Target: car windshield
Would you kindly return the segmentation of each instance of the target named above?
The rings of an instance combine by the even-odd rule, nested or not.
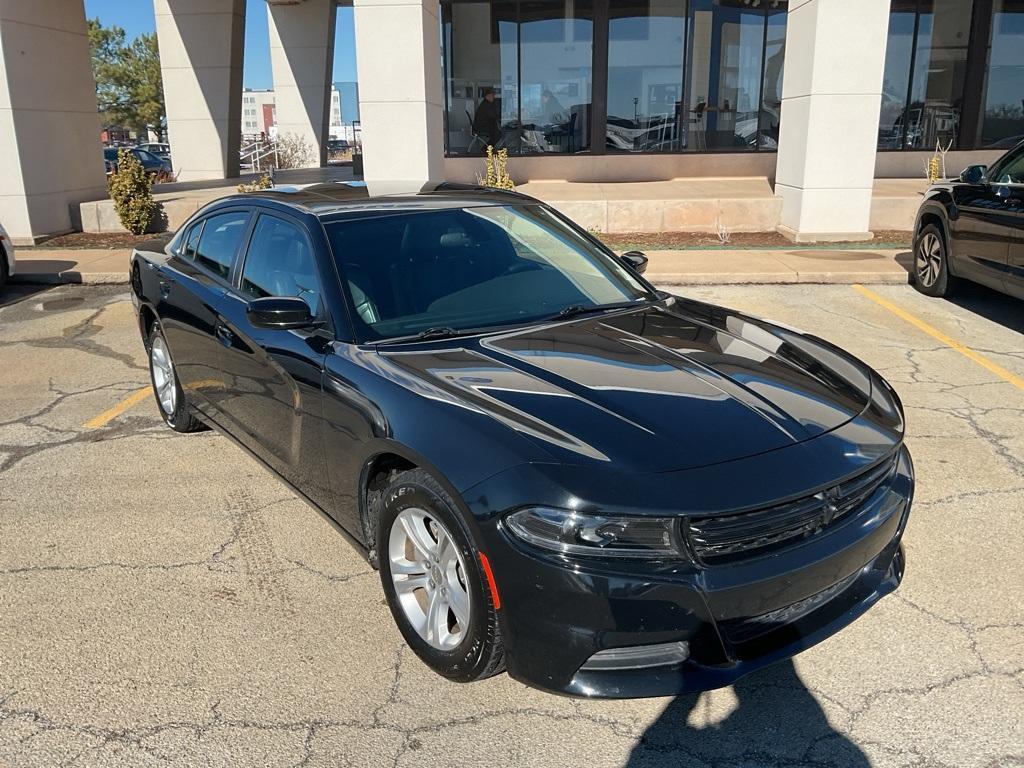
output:
[[[653,298],[653,294],[632,272],[540,205],[488,206],[395,212],[385,211],[326,224],[326,231],[356,314],[355,321],[360,340],[376,341],[440,330],[449,333],[514,325],[569,314]]]

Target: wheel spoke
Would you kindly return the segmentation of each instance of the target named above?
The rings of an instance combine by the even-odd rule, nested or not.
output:
[[[396,591],[400,594],[408,594],[414,592],[419,589],[427,589],[429,582],[428,574],[422,573],[416,574],[411,574],[402,579],[395,579],[394,582]],[[396,569],[392,565],[392,573]]]
[[[418,554],[426,560],[430,560],[435,556],[437,545],[430,535],[423,517],[418,516],[401,516],[400,522],[406,535]]]
[[[448,592],[448,596],[451,609],[455,616],[462,631],[466,631],[469,625],[470,603],[469,595],[458,581],[450,582],[447,584]]]
[[[447,633],[447,603],[443,599],[438,588],[429,593],[426,625],[427,641],[442,647],[444,638]]]

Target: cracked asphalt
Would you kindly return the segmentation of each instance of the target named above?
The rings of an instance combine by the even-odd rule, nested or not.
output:
[[[8,288],[0,297],[0,766],[626,766],[821,767],[1013,768],[1024,764],[1024,392],[843,285],[700,287],[680,290],[815,332],[851,350],[890,378],[904,399],[920,485],[905,541],[908,561],[904,585],[852,626],[797,658],[745,678],[729,689],[671,699],[580,702],[539,693],[504,677],[461,686],[432,675],[404,646],[384,603],[377,576],[324,521],[239,450],[213,432],[179,436],[164,428],[149,397],[97,430],[82,427],[149,381],[127,293],[118,287]],[[1018,376],[1024,376],[1024,305],[981,289],[970,289],[957,303],[925,299],[906,286],[884,286],[877,293]]]

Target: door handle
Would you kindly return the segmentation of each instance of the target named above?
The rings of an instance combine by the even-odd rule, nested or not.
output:
[[[215,335],[222,344],[229,347],[232,345],[234,339],[234,335],[225,325],[218,323],[215,327]]]

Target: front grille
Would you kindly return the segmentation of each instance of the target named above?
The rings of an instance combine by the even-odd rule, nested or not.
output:
[[[836,523],[861,506],[894,471],[899,453],[893,455],[836,486],[793,501],[753,511],[716,516],[690,519],[685,526],[690,545],[699,559],[706,564],[717,564],[750,557],[792,544]]]
[[[839,582],[806,598],[768,613],[753,617],[720,622],[719,627],[729,640],[734,643],[746,642],[795,621],[821,606],[847,589],[859,577],[861,572],[857,571]]]

